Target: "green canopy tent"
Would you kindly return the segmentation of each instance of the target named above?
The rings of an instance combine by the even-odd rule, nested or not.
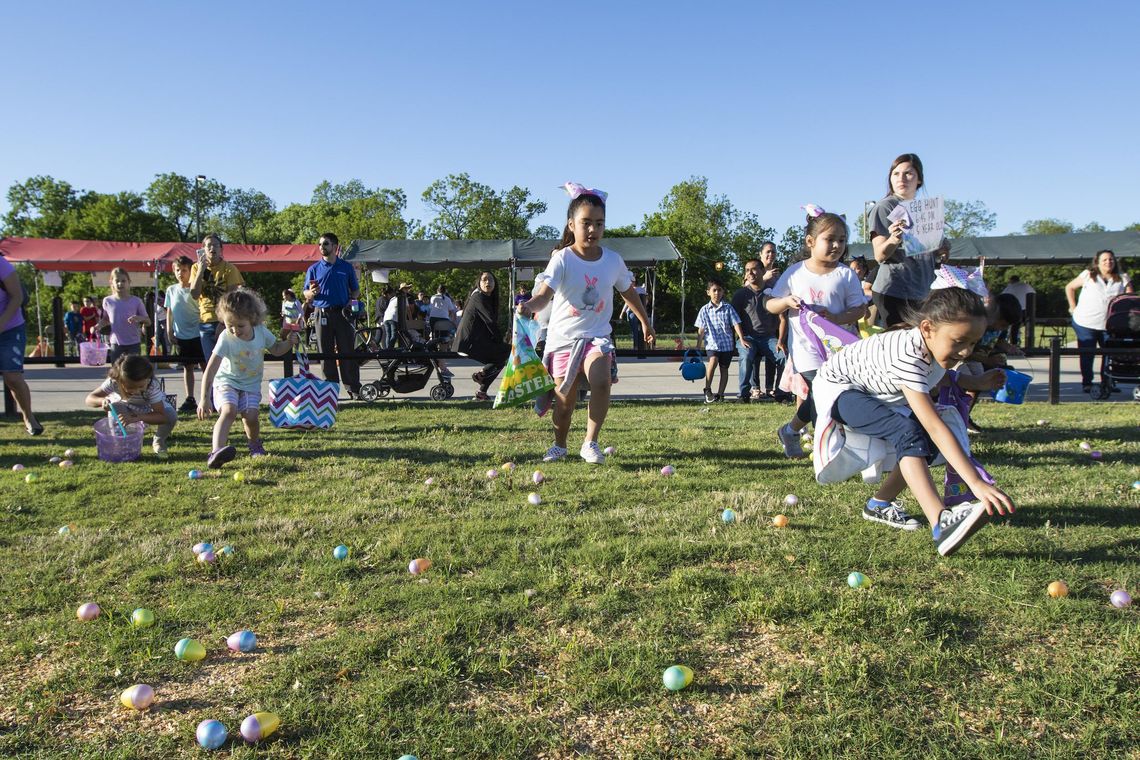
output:
[[[531,239],[510,239],[506,240],[354,240],[342,256],[348,261],[370,270],[425,270],[458,268],[471,269],[510,269],[510,291],[514,291],[519,268],[544,269],[558,241]],[[683,260],[678,250],[668,237],[631,237],[627,238],[606,238],[603,245],[620,254],[630,268],[646,268],[645,286],[655,290],[656,280],[654,268],[658,262]],[[656,299],[652,298],[651,303],[655,307]]]
[[[984,256],[987,266],[1006,266],[1032,264],[1088,264],[1097,251],[1108,249],[1113,251],[1118,258],[1140,258],[1140,232],[1132,231],[1076,233],[1049,235],[1018,235],[994,237],[965,237],[951,240],[950,259],[952,263],[971,264]],[[870,244],[853,244],[848,247],[850,256],[862,256],[872,262],[873,254]]]

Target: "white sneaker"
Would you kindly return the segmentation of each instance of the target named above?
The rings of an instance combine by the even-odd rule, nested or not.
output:
[[[594,464],[603,464],[605,461],[605,455],[596,441],[587,441],[583,443],[580,452],[580,456],[587,462]]]
[[[799,433],[791,428],[789,424],[785,424],[778,429],[778,437],[782,445],[785,456],[792,459],[804,458],[805,454],[801,446]]]
[[[549,448],[543,458],[543,462],[554,462],[563,458],[567,455],[568,451],[566,448],[559,446],[556,443]]]

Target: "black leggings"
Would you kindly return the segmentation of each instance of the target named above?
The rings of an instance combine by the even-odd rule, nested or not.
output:
[[[807,396],[800,405],[796,412],[796,418],[805,425],[809,422],[815,424],[816,416],[816,412],[814,400],[811,387],[818,370],[813,370],[800,373],[803,378],[808,385],[809,389]]]

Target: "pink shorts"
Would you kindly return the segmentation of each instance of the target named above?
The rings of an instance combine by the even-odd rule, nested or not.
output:
[[[226,386],[219,386],[215,385],[213,389],[213,401],[216,410],[220,412],[223,405],[228,404],[234,406],[239,414],[245,414],[252,411],[256,413],[259,409],[260,399],[260,392],[245,391]]]
[[[551,353],[551,360],[552,376],[555,378],[564,378],[566,374],[571,354],[570,350],[556,351]],[[587,360],[591,355],[602,353],[601,345],[609,343],[608,337],[591,341],[588,346],[582,364],[582,370],[584,371],[587,364]],[[611,353],[611,362],[613,356]]]

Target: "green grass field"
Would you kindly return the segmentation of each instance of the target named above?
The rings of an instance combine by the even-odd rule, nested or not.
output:
[[[206,756],[193,739],[199,720],[218,718],[232,737],[219,755],[274,758],[566,758],[923,757],[1140,757],[1140,606],[1115,610],[1107,601],[1113,588],[1140,588],[1140,435],[1135,404],[983,406],[977,420],[995,431],[975,437],[975,452],[1019,503],[1016,516],[985,528],[951,559],[938,558],[927,530],[905,535],[860,519],[859,508],[872,489],[856,482],[826,488],[813,483],[808,463],[784,460],[773,436],[786,406],[616,403],[601,442],[618,450],[601,468],[575,460],[541,466],[550,424],[525,411],[497,411],[466,403],[347,405],[332,432],[266,431],[270,457],[228,464],[224,477],[188,480],[208,450],[208,424],[184,420],[174,432],[171,460],[109,465],[96,460],[90,415],[48,415],[46,436],[29,440],[14,423],[0,431],[3,626],[0,635],[0,756],[151,758]],[[282,729],[255,749],[236,736],[242,718],[258,709],[280,714]],[[119,692],[137,682],[153,685],[158,699],[147,713],[120,706]],[[198,564],[189,547],[199,541],[233,545],[235,552],[211,567]],[[674,663],[693,668],[694,684],[675,694],[662,687],[662,671]],[[187,635],[203,641],[209,655],[194,665],[174,658],[174,643]],[[259,647],[247,655],[227,651],[223,638],[244,627],[257,632]],[[156,612],[154,628],[132,629],[129,613],[140,606]],[[65,471],[46,462],[70,446],[79,450],[76,467]],[[102,605],[102,617],[80,623],[74,610],[88,600]],[[1070,596],[1052,600],[1044,590],[1056,578],[1068,582]],[[871,578],[870,589],[851,590],[845,579],[855,569]],[[417,578],[406,567],[416,557],[431,558],[432,568]],[[490,482],[485,471],[509,460],[518,468]],[[1077,446],[1084,439],[1105,454],[1099,463]],[[17,462],[40,476],[30,484],[10,467]],[[741,516],[732,526],[719,519],[726,506]],[[332,559],[341,542],[352,548],[349,560]],[[540,467],[549,479],[537,489],[529,478]],[[777,512],[791,518],[787,529],[771,526]],[[667,462],[678,469],[671,479],[657,472]]]

